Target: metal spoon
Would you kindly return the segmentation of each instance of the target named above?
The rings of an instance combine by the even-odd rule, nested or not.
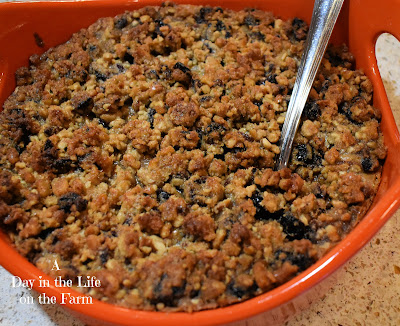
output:
[[[278,170],[287,167],[295,134],[299,125],[302,112],[318,69],[325,51],[334,26],[342,6],[344,0],[316,0],[314,6],[312,17],[303,55],[301,60],[286,116],[281,135],[281,150],[278,162]]]

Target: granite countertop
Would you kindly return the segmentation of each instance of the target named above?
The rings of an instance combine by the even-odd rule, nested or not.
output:
[[[360,252],[329,278],[329,287],[321,297],[313,299],[308,297],[308,306],[305,310],[302,304],[297,303],[292,307],[293,313],[289,313],[288,320],[283,324],[276,325],[294,326],[313,325],[400,325],[400,209],[380,231]],[[0,267],[0,325],[5,326],[35,325],[50,326],[84,326],[81,322],[68,314],[57,305],[39,305],[36,300],[31,304],[19,304],[19,297],[30,295],[37,297],[36,293],[29,293],[29,291],[11,287],[12,275]],[[394,37],[386,34],[381,36],[377,43],[377,54],[380,70],[397,124],[400,130],[400,45]],[[251,321],[235,323],[235,326],[257,326],[265,325],[265,321],[262,316]]]

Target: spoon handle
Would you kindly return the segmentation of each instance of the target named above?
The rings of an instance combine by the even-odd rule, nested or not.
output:
[[[315,2],[310,26],[305,46],[305,50],[303,54],[297,76],[292,93],[281,135],[281,150],[278,162],[278,170],[287,167],[291,151],[294,138],[299,124],[302,112],[326,48],[330,37],[344,0],[316,0]]]

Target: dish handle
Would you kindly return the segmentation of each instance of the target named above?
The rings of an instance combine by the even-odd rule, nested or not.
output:
[[[381,128],[384,134],[385,142],[391,150],[388,152],[384,167],[380,188],[374,202],[381,201],[387,201],[387,205],[390,209],[381,213],[381,218],[383,219],[393,213],[400,204],[400,177],[397,172],[400,168],[400,135],[392,113],[383,83],[380,75],[375,52],[376,42],[379,36],[383,33],[389,33],[400,40],[400,0],[382,0],[378,2],[375,0],[348,0],[349,11],[348,12],[348,39],[350,50],[357,59],[356,64],[357,68],[362,67],[366,74],[374,82],[374,106],[378,107],[382,111],[384,118],[381,122]]]
[[[381,0],[378,4],[376,0],[349,0],[349,43],[351,46],[351,52],[356,55],[357,58],[364,57],[367,52],[369,60],[375,59],[375,44],[377,39],[381,34],[386,32],[392,34],[400,41],[400,19],[397,18],[400,16],[400,0]],[[368,63],[373,63],[367,59],[367,62],[359,62],[359,66],[368,67]],[[359,56],[356,54],[362,54]]]

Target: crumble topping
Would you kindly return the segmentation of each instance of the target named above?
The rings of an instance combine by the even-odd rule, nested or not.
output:
[[[237,12],[225,9],[167,3],[160,7],[147,7],[112,18],[104,18],[73,35],[69,41],[40,55],[31,56],[29,66],[16,71],[17,88],[4,104],[0,117],[0,224],[20,253],[49,275],[75,280],[78,275],[98,277],[101,288],[79,289],[100,300],[136,309],[170,311],[195,311],[225,306],[251,298],[284,283],[309,267],[351,231],[367,211],[376,193],[386,152],[379,126],[380,112],[372,106],[372,84],[362,72],[354,69],[354,59],[345,46],[329,47],[312,88],[295,141],[289,167],[276,172],[275,163],[279,155],[279,138],[307,33],[307,25],[298,18],[284,21],[267,12],[250,9]],[[51,271],[55,258],[62,270]]]

